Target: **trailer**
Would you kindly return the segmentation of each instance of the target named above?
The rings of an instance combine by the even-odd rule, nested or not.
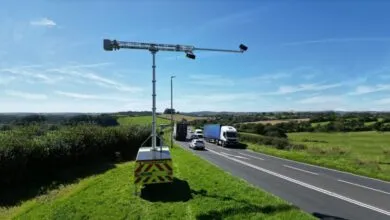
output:
[[[237,134],[237,130],[232,126],[223,126],[219,124],[205,124],[203,130],[204,140],[210,143],[216,143],[216,144],[224,147],[227,146],[234,146],[239,144],[238,136]]]
[[[173,136],[175,140],[180,141],[186,141],[187,139],[187,134],[188,126],[187,122],[183,121],[179,122],[176,122],[174,125],[173,132]]]

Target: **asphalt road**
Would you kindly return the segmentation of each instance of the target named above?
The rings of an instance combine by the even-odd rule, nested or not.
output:
[[[176,142],[185,149],[194,153],[218,166],[236,176],[244,179],[252,184],[281,198],[299,207],[303,210],[314,215],[320,219],[328,219],[373,220],[390,219],[390,183],[352,174],[283,159],[242,149],[223,148],[214,144],[206,143],[206,150],[194,150],[189,148],[189,142]]]

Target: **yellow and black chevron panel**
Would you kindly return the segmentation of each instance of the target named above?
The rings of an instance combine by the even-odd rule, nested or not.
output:
[[[135,180],[135,184],[148,184],[163,183],[172,182],[173,180],[172,176],[152,176],[150,177],[137,177]]]
[[[148,161],[136,162],[136,165],[134,173],[134,183],[137,184],[150,184],[155,183],[172,182],[173,178],[172,160],[162,160],[164,161],[159,160],[160,161]]]

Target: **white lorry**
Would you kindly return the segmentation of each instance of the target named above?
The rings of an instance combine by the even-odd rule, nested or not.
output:
[[[220,145],[224,147],[227,146],[232,146],[239,144],[237,132],[236,128],[235,128],[231,126],[222,126],[219,124],[206,124],[203,131],[204,135],[204,139],[208,142],[214,142],[218,145]]]

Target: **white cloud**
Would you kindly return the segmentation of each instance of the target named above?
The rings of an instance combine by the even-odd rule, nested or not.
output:
[[[199,74],[195,75],[190,75],[189,78],[191,79],[190,83],[199,85],[210,86],[231,86],[235,85],[234,81],[233,80],[226,77],[224,77],[220,75],[214,75],[202,74]]]
[[[20,77],[26,77],[22,79],[27,81],[33,82],[35,81],[30,79],[33,79],[38,80],[38,82],[42,82],[44,83],[51,84],[55,83],[64,79],[65,78],[57,76],[55,77],[46,75],[42,73],[44,71],[34,70],[30,69],[38,66],[19,66],[21,67],[7,68],[0,69],[0,73],[3,72],[9,73],[19,77],[18,79],[21,79]]]
[[[390,105],[390,98],[385,98],[381,99],[378,100],[372,102],[375,104],[380,105]]]
[[[373,42],[390,42],[390,38],[387,38],[374,37],[370,38],[332,38],[315,40],[311,40],[294,42],[287,43],[281,44],[285,46],[290,46],[305,45],[309,44],[328,43],[339,43],[346,42],[344,43],[353,42],[360,42],[364,41]]]
[[[310,104],[327,103],[331,103],[340,102],[344,99],[340,96],[313,96],[315,97],[306,98],[298,101],[298,103],[306,104]]]
[[[371,93],[383,91],[390,91],[390,84],[378,84],[380,85],[370,86],[360,86],[356,87],[355,91],[348,94],[351,95],[361,95]]]
[[[90,70],[76,69],[69,67],[62,67],[64,68],[49,69],[45,71],[50,72],[56,72],[65,75],[87,79],[88,81],[93,83],[99,86],[107,88],[112,88],[125,92],[138,92],[143,91],[143,88],[137,87],[131,87],[111,79],[106,78],[98,75]]]
[[[106,95],[108,94],[87,94],[70,92],[58,91],[53,92],[59,95],[76,99],[83,100],[101,100],[114,101],[127,102],[132,101],[135,99],[130,99],[114,94]]]
[[[41,19],[30,21],[30,25],[35,26],[40,26],[51,27],[56,26],[56,24],[53,20],[46,18],[41,18]]]
[[[342,85],[341,83],[337,83],[335,84],[303,84],[295,86],[280,86],[278,91],[277,92],[269,93],[271,94],[278,95],[287,94],[305,91],[320,91],[338,87]]]
[[[256,80],[262,80],[260,81],[266,80],[264,81],[276,80],[284,78],[287,78],[291,76],[292,74],[293,73],[289,73],[279,72],[281,73],[270,74],[266,74],[254,77],[253,79]]]
[[[0,85],[5,85],[9,84],[17,78],[13,76],[8,77],[6,76],[1,76],[0,81]]]
[[[5,93],[6,94],[10,96],[13,96],[22,98],[32,100],[42,100],[47,99],[47,95],[43,94],[36,94],[28,92],[24,92],[12,90],[6,90]]]

